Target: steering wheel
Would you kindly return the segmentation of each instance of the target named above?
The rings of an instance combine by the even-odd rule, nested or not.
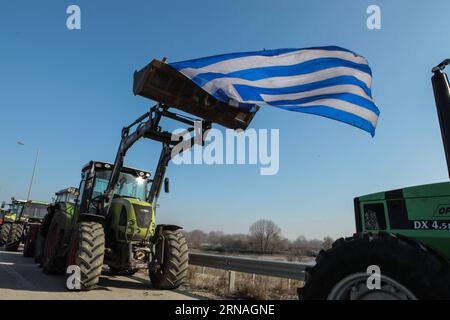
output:
[[[97,196],[93,197],[89,203],[89,212],[91,212],[91,210],[96,213],[98,213],[99,209],[99,203],[103,201],[104,196],[105,195],[101,194]]]

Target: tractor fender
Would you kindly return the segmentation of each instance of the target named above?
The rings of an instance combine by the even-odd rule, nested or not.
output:
[[[182,227],[177,225],[167,224],[160,224],[156,226],[154,235],[153,236],[151,242],[156,243],[162,236],[164,230],[175,231],[181,229],[182,229]]]
[[[168,230],[173,231],[177,230],[182,229],[182,227],[177,225],[167,224],[160,224],[156,226],[156,232],[154,233],[158,234],[164,230]]]
[[[87,213],[81,213],[79,216],[79,222],[97,222],[101,224],[104,224],[106,217],[102,215],[93,214]]]

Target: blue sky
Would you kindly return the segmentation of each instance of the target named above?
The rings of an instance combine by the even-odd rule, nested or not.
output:
[[[352,50],[368,58],[373,72],[373,95],[381,111],[378,128],[374,138],[365,132],[339,122],[311,115],[264,109],[255,116],[252,128],[280,128],[280,172],[273,176],[260,176],[256,166],[171,166],[168,172],[171,182],[171,192],[160,197],[159,222],[181,224],[187,229],[220,230],[231,233],[247,232],[250,224],[260,218],[272,219],[281,227],[285,236],[293,239],[298,235],[314,237],[351,235],[354,231],[352,197],[382,190],[447,180],[445,161],[430,82],[431,68],[450,55],[448,14],[450,3],[444,0],[431,2],[326,0],[316,1],[215,0],[211,1],[18,1],[3,2],[0,6],[0,106],[1,132],[0,201],[13,196],[26,197],[36,147],[41,150],[32,198],[50,200],[55,191],[65,187],[78,185],[81,166],[91,159],[113,160],[119,141],[121,128],[146,111],[152,102],[132,94],[132,74],[153,59],[167,56],[170,62],[223,53],[278,48],[338,45]],[[129,154],[127,164],[153,170],[159,153],[159,144],[141,140]],[[82,17],[82,30],[69,31],[66,27],[66,8],[71,4],[80,5]],[[382,30],[368,30],[366,9],[372,3],[381,7]],[[17,140],[24,141],[24,146],[16,145]]]

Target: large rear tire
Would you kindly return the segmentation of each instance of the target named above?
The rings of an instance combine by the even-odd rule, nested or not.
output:
[[[178,230],[170,231],[172,230],[164,230],[162,234],[164,238],[164,259],[162,264],[158,270],[149,272],[150,279],[154,287],[160,289],[175,289],[183,283],[186,277],[188,269],[188,249],[187,242],[183,234]]]
[[[23,254],[24,257],[33,257],[36,249],[36,244],[38,236],[39,229],[39,225],[37,224],[30,224],[29,227],[28,231],[26,234],[24,243]]]
[[[76,265],[80,268],[80,290],[91,290],[97,285],[101,274],[104,259],[105,245],[105,240],[104,229],[101,223],[94,222],[81,222],[74,234],[71,241],[69,253],[67,257],[67,266]]]
[[[450,288],[449,263],[435,252],[412,239],[384,232],[375,234],[367,233],[356,234],[352,237],[338,239],[329,250],[320,252],[316,259],[316,265],[306,269],[306,285],[299,290],[299,298],[306,300],[323,300],[327,299],[346,300],[379,300],[446,299],[450,299]],[[369,266],[378,266],[380,271],[380,288],[369,290],[367,283],[369,276],[367,271]]]
[[[36,244],[36,248],[34,256],[34,262],[39,263],[39,267],[43,265],[43,260],[47,235],[51,225],[54,215],[54,207],[50,205],[48,209],[47,209],[49,213],[45,215],[45,216],[42,223],[39,227],[37,239]]]
[[[35,262],[39,264],[40,268],[42,265],[42,259],[44,250],[45,242],[45,238],[42,236],[41,231],[41,227],[38,232],[36,243],[35,250],[33,258]]]
[[[12,224],[10,223],[3,223],[1,228],[0,237],[0,246],[4,246],[7,242],[10,231]]]
[[[5,250],[8,251],[18,251],[22,238],[24,230],[24,225],[20,223],[13,223],[9,232],[8,238],[5,245]]]
[[[64,274],[65,268],[65,263],[64,258],[58,256],[59,246],[61,245],[60,240],[61,236],[61,232],[56,220],[52,220],[45,240],[44,248],[42,256],[42,262],[43,272],[47,274]]]

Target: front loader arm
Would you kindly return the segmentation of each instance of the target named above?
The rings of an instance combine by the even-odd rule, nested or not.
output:
[[[190,119],[184,116],[170,112],[167,106],[160,104],[156,104],[151,110],[140,117],[128,126],[122,129],[121,141],[116,156],[112,172],[106,189],[104,193],[103,208],[107,214],[109,208],[114,197],[114,190],[117,184],[123,166],[127,151],[139,140],[142,138],[150,139],[161,142],[163,145],[158,164],[154,175],[149,193],[146,200],[152,204],[158,198],[164,178],[168,162],[177,154],[192,147],[196,143],[204,143],[205,131],[211,128],[211,123],[204,121]],[[174,139],[171,133],[167,131],[163,131],[160,125],[160,121],[164,117],[192,126],[187,129],[188,133],[194,131],[194,126],[196,121],[202,121],[202,130],[200,139],[195,136],[182,143],[187,143],[187,146],[174,152],[173,147],[182,141],[181,136],[178,141]],[[130,135],[130,129],[137,125],[136,129]]]
[[[432,69],[433,74],[432,78],[432,82],[436,105],[439,121],[443,143],[447,164],[449,176],[450,176],[450,88],[448,79],[447,75],[444,71],[445,67],[450,64],[450,59],[446,59],[438,65]]]

